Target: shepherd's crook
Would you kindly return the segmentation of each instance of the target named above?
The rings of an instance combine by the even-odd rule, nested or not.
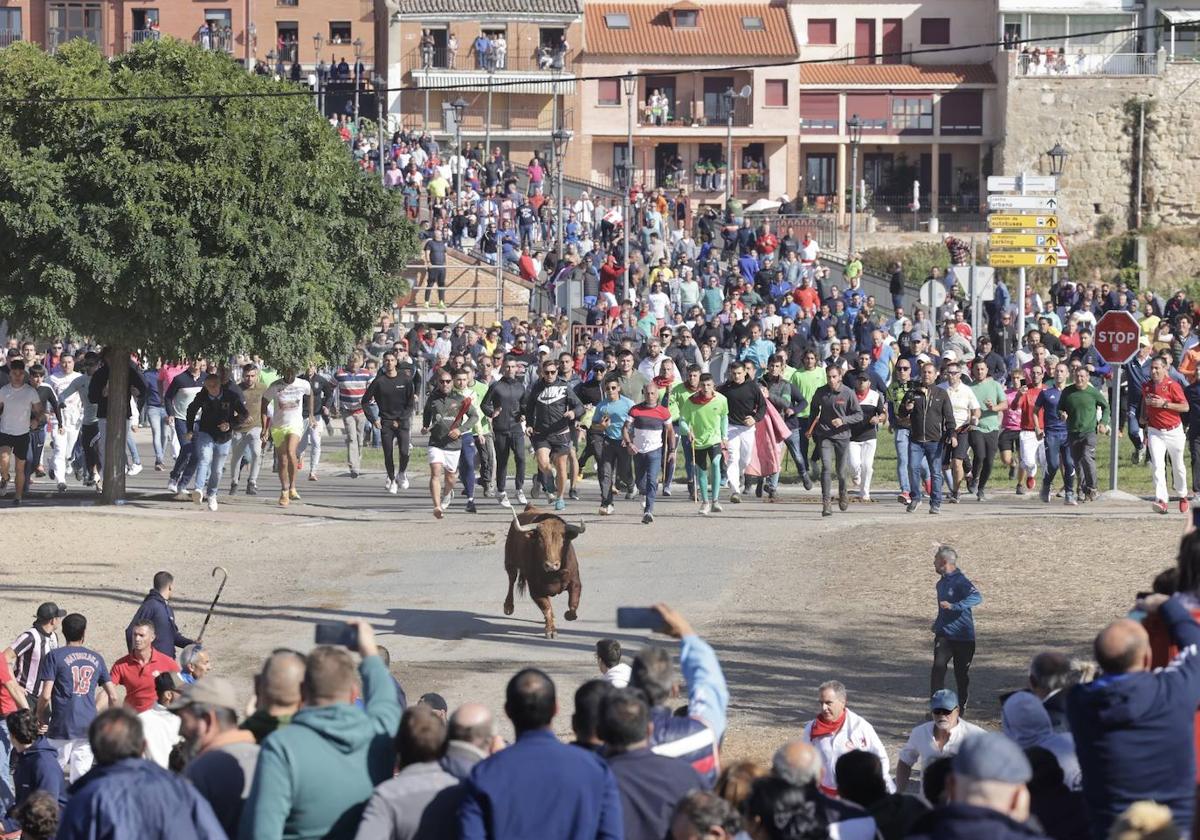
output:
[[[195,643],[200,644],[211,618],[216,605],[222,593],[228,578],[228,572],[224,567],[218,566],[213,568],[211,575],[215,577],[218,572],[222,573],[223,577],[217,592],[209,608],[200,632],[196,638]]]

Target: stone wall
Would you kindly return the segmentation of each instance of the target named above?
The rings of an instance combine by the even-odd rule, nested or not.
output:
[[[1200,223],[1200,126],[1200,63],[1163,63],[1163,73],[1157,76],[1017,77],[1009,79],[1005,97],[1005,139],[996,147],[995,173],[1012,174],[1022,171],[1047,174],[1050,162],[1044,153],[1059,141],[1070,153],[1060,184],[1060,215],[1064,234],[1087,239],[1110,222],[1117,233],[1134,224],[1137,154],[1137,100],[1148,101],[1143,180],[1143,224],[1171,226]]]

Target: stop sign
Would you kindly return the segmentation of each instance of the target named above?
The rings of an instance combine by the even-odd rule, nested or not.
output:
[[[1094,345],[1102,359],[1109,364],[1124,364],[1134,356],[1138,348],[1140,329],[1139,324],[1132,314],[1126,311],[1112,310],[1101,316],[1096,324]]]

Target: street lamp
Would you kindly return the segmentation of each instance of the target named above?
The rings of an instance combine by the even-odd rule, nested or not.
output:
[[[379,175],[381,185],[386,187],[384,151],[384,120],[386,101],[388,94],[386,77],[377,74],[373,79],[373,85],[375,93],[377,106],[377,142]]]
[[[563,185],[563,164],[568,145],[572,137],[572,131],[560,128],[553,133],[552,137],[557,168],[556,176],[557,208],[557,253],[560,266],[564,255],[565,225]],[[565,306],[568,319],[570,319],[572,298],[570,278],[568,278],[566,288],[566,297]]]
[[[359,127],[360,89],[361,89],[359,69],[363,52],[364,44],[360,36],[351,43],[354,49],[355,63],[353,73],[355,87],[354,110],[355,134],[357,138]]]
[[[861,143],[863,124],[858,115],[854,114],[847,122],[847,128],[852,154],[852,200],[849,237],[849,255],[853,255],[855,250],[856,216],[857,212],[858,196],[857,188],[858,184],[857,171],[859,143]]]
[[[485,130],[485,148],[483,158],[483,163],[486,166],[491,150],[490,140],[491,136],[491,126],[493,111],[493,84],[495,69],[495,61],[488,61],[486,70],[488,79],[487,104],[487,110]]]
[[[1050,158],[1050,174],[1054,176],[1058,176],[1062,174],[1066,159],[1069,154],[1062,146],[1060,142],[1056,142],[1052,149],[1048,150],[1045,154]]]
[[[630,245],[631,217],[630,195],[634,170],[633,149],[633,129],[638,78],[633,70],[629,70],[622,78],[623,91],[627,101],[627,145],[625,159],[625,178],[623,186],[623,261],[624,273],[623,282],[624,286],[622,300],[628,299],[630,283],[629,249]]]
[[[321,52],[323,44],[323,36],[321,32],[317,32],[313,36],[315,59],[315,63],[320,63],[321,57]]]
[[[733,148],[732,131],[734,119],[734,111],[735,101],[739,99],[749,99],[752,89],[750,85],[746,85],[739,91],[735,92],[732,87],[726,90],[723,94],[727,110],[727,146],[726,207],[727,211],[734,194],[733,180],[735,169],[733,157]]]
[[[456,147],[453,162],[454,187],[456,194],[460,189],[462,161],[462,143],[461,138],[463,113],[468,106],[467,102],[460,96],[450,104],[455,114]]]
[[[315,63],[314,66],[314,73],[317,78],[317,95],[318,109],[322,116],[325,116],[324,102],[323,98],[324,78],[324,73],[321,68],[321,52],[323,44],[323,36],[321,32],[318,32],[313,35]]]

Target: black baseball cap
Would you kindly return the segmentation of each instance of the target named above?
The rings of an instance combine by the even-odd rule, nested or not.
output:
[[[55,618],[62,618],[67,615],[66,611],[60,608],[56,603],[50,602],[45,602],[40,605],[37,610],[36,617],[37,621],[43,623],[51,620]]]
[[[448,712],[448,705],[446,701],[440,694],[434,693],[426,693],[419,698],[418,703],[429,707],[436,711]]]

